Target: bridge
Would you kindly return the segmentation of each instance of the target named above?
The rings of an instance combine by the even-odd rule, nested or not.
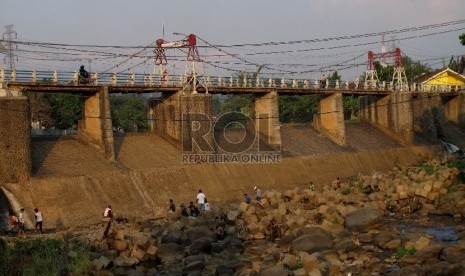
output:
[[[272,90],[280,94],[296,95],[301,94],[325,94],[338,93],[354,95],[385,95],[398,91],[410,91],[414,93],[436,92],[456,94],[455,86],[447,85],[424,85],[416,83],[399,85],[393,82],[370,80],[366,81],[360,80],[332,80],[324,81],[317,79],[290,79],[271,77],[258,77],[232,75],[224,77],[218,76],[199,76],[196,91],[200,93],[223,94],[244,94],[267,93]],[[18,91],[45,92],[67,92],[94,93],[104,86],[108,86],[110,93],[148,93],[163,92],[192,91],[192,81],[189,82],[188,77],[184,75],[178,75],[162,77],[158,74],[114,73],[93,73],[90,82],[83,84],[79,82],[79,72],[38,71],[22,70],[8,70],[0,69],[0,88],[7,88]]]
[[[115,161],[115,155],[110,105],[110,94],[129,93],[161,93],[161,97],[151,102],[149,114],[153,117],[155,133],[181,147],[184,153],[193,154],[215,154],[215,138],[211,127],[217,122],[213,117],[212,106],[212,94],[254,94],[254,114],[248,121],[247,130],[254,133],[254,137],[278,152],[281,144],[278,98],[285,95],[319,95],[318,112],[309,121],[315,129],[340,145],[346,145],[343,106],[343,95],[352,95],[360,97],[360,108],[361,120],[374,126],[406,146],[413,143],[415,133],[419,133],[433,141],[448,135],[446,125],[450,122],[463,128],[465,124],[465,97],[463,92],[454,90],[452,86],[423,86],[419,84],[399,84],[374,81],[349,80],[339,81],[253,77],[249,76],[228,76],[224,77],[200,76],[194,81],[185,75],[161,77],[153,74],[119,74],[93,73],[91,81],[84,84],[80,82],[78,72],[37,71],[4,70],[0,68],[0,135],[7,138],[0,140],[0,175],[7,175],[0,182],[20,182],[31,177],[30,120],[29,100],[23,96],[23,92],[44,93],[66,93],[79,94],[84,97],[83,116],[78,125],[78,137],[91,145],[110,161]]]

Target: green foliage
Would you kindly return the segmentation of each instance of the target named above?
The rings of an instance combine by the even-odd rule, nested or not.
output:
[[[83,103],[83,99],[78,95],[65,93],[61,94],[55,93],[50,93],[45,96],[50,105],[51,109],[51,117],[55,122],[54,127],[61,129],[76,129],[78,121],[81,117]]]
[[[280,96],[278,101],[279,107],[280,121],[283,123],[307,123],[311,121],[313,114],[317,112],[317,108],[319,100],[317,96],[309,95],[301,95],[297,96]]]
[[[437,170],[432,166],[427,163],[428,162],[423,162],[418,165],[422,170],[426,171],[427,175],[431,175]]]
[[[408,256],[413,255],[416,251],[416,249],[414,248],[406,248],[403,246],[399,246],[396,251],[395,256],[399,258],[406,256]]]
[[[62,240],[50,239],[35,239],[31,240],[25,240],[19,241],[12,245],[8,245],[4,240],[0,240],[0,275],[23,275],[27,276],[44,275],[81,275],[86,274],[90,267],[89,256],[85,247],[79,244],[74,250],[77,252],[74,257],[68,257],[66,247]]]
[[[253,96],[251,95],[230,95],[223,103],[220,109],[220,115],[222,115],[229,112],[240,112],[250,117],[252,117],[253,113]]]
[[[110,104],[112,119],[113,126],[117,127],[121,127],[126,132],[133,132],[144,131],[148,129],[148,121],[147,117],[148,107],[145,99],[143,97],[137,96],[114,96],[110,97]]]
[[[287,268],[291,271],[297,270],[303,268],[303,263],[301,258],[298,258],[295,263],[287,265]]]
[[[465,46],[465,33],[464,33],[459,36],[460,42],[461,44]]]
[[[424,73],[428,73],[433,70],[427,65],[423,64],[419,61],[414,61],[410,58],[406,56],[401,57],[402,64],[405,69],[406,76],[408,81],[411,82],[413,78],[418,76]],[[374,63],[377,74],[380,81],[384,81],[388,82],[392,81],[393,72],[395,66],[391,65],[383,67],[379,61],[375,61]]]
[[[464,170],[465,168],[465,160],[463,159],[456,159],[454,160],[453,160],[448,163],[448,167],[451,168],[456,168],[460,170]]]
[[[343,189],[342,187],[341,193],[344,195],[348,195],[353,192],[353,189],[350,187],[344,187]]]
[[[344,117],[352,120],[358,118],[359,118],[360,108],[360,99],[359,97],[355,97],[353,95],[349,96],[345,96],[343,97],[343,101]]]

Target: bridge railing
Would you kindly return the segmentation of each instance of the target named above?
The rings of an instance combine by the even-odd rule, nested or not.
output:
[[[414,83],[409,85],[396,85],[391,82],[367,81],[357,80],[350,80],[293,79],[253,76],[242,76],[234,75],[225,77],[221,76],[197,76],[198,85],[207,87],[238,88],[278,88],[291,90],[296,89],[366,90],[391,91],[443,92],[452,92],[461,90],[462,86],[440,85],[423,85]],[[91,72],[92,81],[86,84],[86,86],[98,85],[123,86],[158,87],[185,87],[189,79],[186,75],[171,75],[161,76],[157,74],[116,73],[105,73]],[[53,71],[17,70],[8,70],[0,69],[0,84],[12,82],[19,83],[37,83],[67,85],[85,85],[79,82],[79,72]]]

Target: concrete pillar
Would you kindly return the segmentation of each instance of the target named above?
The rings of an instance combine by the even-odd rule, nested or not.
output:
[[[99,150],[103,155],[104,153],[106,159],[110,161],[115,161],[115,156],[113,134],[111,117],[110,104],[109,91],[107,86],[103,86],[99,92],[91,96],[87,97],[84,103],[83,117],[79,124],[79,128],[78,133],[80,138],[89,143]]]
[[[254,120],[255,126],[259,136],[259,139],[276,150],[281,150],[281,138],[279,117],[279,113],[278,96],[277,91],[272,91],[268,93],[255,99],[254,106]]]
[[[4,97],[0,98],[0,137],[2,137],[0,140],[0,184],[22,182],[28,179],[31,175],[32,170],[31,151],[30,124],[31,124],[30,115],[30,106],[28,97]]]
[[[449,98],[443,98],[443,100],[444,104],[443,104],[445,116],[448,121],[458,126],[463,130],[465,130],[465,96],[464,94],[460,94]]]
[[[154,132],[181,148],[184,154],[201,153],[205,154],[214,152],[214,135],[212,125],[212,96],[209,94],[191,94],[180,91],[175,93],[164,93],[160,99],[153,101],[152,110],[154,121]]]
[[[346,137],[344,119],[343,102],[342,93],[337,93],[321,98],[318,107],[318,114],[315,114],[313,119],[312,126],[318,131],[326,135],[337,144],[342,146],[346,145]]]
[[[414,140],[414,126],[413,107],[412,94],[407,92],[397,92],[384,96],[365,96],[361,97],[361,102],[360,113],[361,121],[371,124],[402,144],[412,144]]]

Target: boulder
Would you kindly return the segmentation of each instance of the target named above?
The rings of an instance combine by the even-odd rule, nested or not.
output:
[[[310,254],[316,252],[318,252],[330,249],[333,247],[333,242],[329,234],[325,232],[322,228],[321,231],[316,231],[312,233],[302,235],[295,239],[292,243],[290,249],[290,253],[295,253],[301,251],[306,252]],[[321,228],[316,228],[319,229]]]
[[[97,270],[105,269],[110,265],[111,261],[110,259],[104,256],[101,256],[101,257],[92,261],[93,265],[96,269]]]
[[[265,267],[261,269],[260,270],[256,275],[259,276],[279,276],[288,275],[287,270],[280,266],[268,266],[270,267]]]
[[[158,245],[157,255],[159,259],[163,262],[170,259],[177,258],[182,259],[182,258],[184,254],[184,250],[183,246],[180,245],[175,243],[162,243]]]
[[[380,210],[371,208],[363,208],[355,211],[347,215],[345,219],[345,227],[353,231],[363,232],[367,232],[369,229],[374,227],[381,223],[383,217],[383,213]]]
[[[161,243],[174,243],[182,245],[186,245],[188,242],[188,238],[185,232],[174,230],[173,231],[169,231],[166,235],[162,236],[161,241]]]
[[[188,239],[191,243],[200,238],[208,238],[212,241],[216,241],[217,239],[216,235],[209,227],[205,225],[201,225],[201,226],[192,227],[185,232]]]
[[[200,272],[200,274],[205,266],[205,262],[201,261],[193,261],[195,262],[188,263],[182,270],[182,275],[189,275],[192,273],[199,272]]]
[[[191,255],[195,255],[203,253],[207,254],[211,254],[212,250],[212,241],[210,238],[206,237],[202,237],[195,240],[190,246],[190,250],[189,250]]]

